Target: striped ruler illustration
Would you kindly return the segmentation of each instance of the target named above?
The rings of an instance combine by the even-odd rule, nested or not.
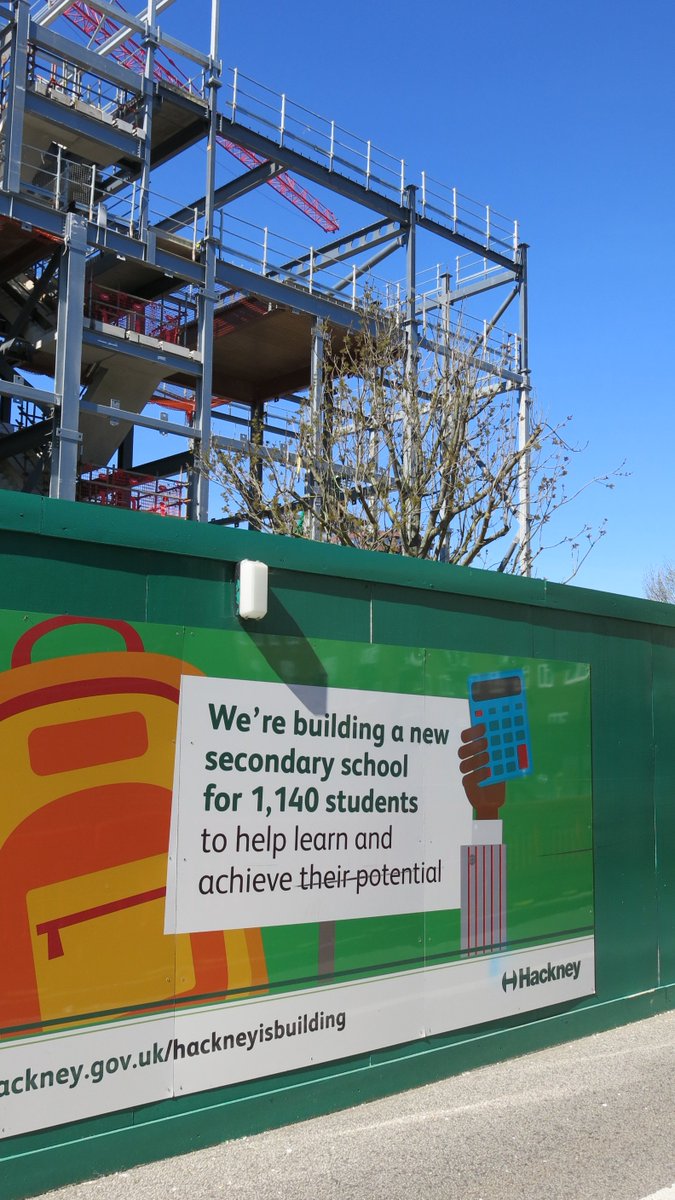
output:
[[[466,845],[461,848],[461,945],[466,954],[502,946],[506,940],[506,847],[500,842]],[[483,826],[501,826],[502,821],[473,823],[477,838],[483,833]]]

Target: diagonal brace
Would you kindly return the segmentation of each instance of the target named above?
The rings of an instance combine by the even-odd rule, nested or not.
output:
[[[318,250],[309,253],[288,262],[278,269],[267,273],[272,276],[285,274],[291,271],[299,277],[340,262],[366,250],[371,250],[383,244],[399,238],[401,227],[399,222],[377,222],[356,232],[326,244]],[[395,240],[392,249],[400,245],[400,240]]]
[[[281,164],[271,161],[267,161],[237,177],[214,191],[214,210],[220,209],[278,175],[282,174],[288,169]],[[196,213],[198,218],[204,217],[206,200],[202,197],[155,224],[153,228],[157,230],[171,230],[193,222]]]

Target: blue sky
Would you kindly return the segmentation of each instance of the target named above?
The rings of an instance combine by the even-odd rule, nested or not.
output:
[[[564,516],[564,529],[608,518],[608,531],[576,577],[577,585],[642,595],[646,570],[675,557],[671,521],[675,390],[668,368],[675,308],[672,295],[675,208],[673,43],[675,12],[671,0],[645,0],[640,6],[621,0],[568,0],[564,5],[520,0],[433,0],[417,7],[394,0],[344,0],[330,6],[303,0],[247,6],[222,2],[220,51],[223,61],[372,141],[391,153],[519,221],[521,237],[530,244],[531,367],[538,401],[552,423],[573,415],[572,439],[587,448],[573,462],[572,486],[625,464],[628,477],[617,479],[613,491],[591,486]],[[168,29],[207,49],[210,2],[179,0],[161,19]],[[299,228],[274,196],[269,221],[316,245],[319,231],[305,220]],[[565,578],[567,560],[553,552],[537,564],[537,574]],[[238,172],[237,165],[221,162],[219,180]]]

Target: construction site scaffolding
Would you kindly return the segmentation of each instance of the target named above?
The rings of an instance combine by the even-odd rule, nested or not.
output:
[[[199,50],[165,31],[158,18],[175,0],[152,0],[135,16],[110,0],[90,4],[65,0],[0,0],[0,486],[206,521],[209,517],[209,481],[200,463],[212,442],[212,423],[218,420],[218,446],[241,449],[242,435],[260,449],[293,436],[288,406],[322,403],[324,334],[329,329],[338,338],[362,323],[364,297],[400,314],[409,353],[435,344],[440,313],[455,320],[453,336],[468,347],[477,368],[517,395],[518,445],[527,447],[530,424],[526,248],[516,223],[427,175],[412,177],[405,162],[235,70],[225,73],[219,55],[219,0],[211,0],[209,47]],[[304,247],[233,215],[230,205],[268,184],[322,233],[321,245]],[[154,182],[160,167],[178,161],[200,143],[205,147],[204,179],[197,198],[164,198]],[[530,574],[530,454],[522,455],[514,526],[520,572]],[[139,460],[133,433],[178,436],[184,449]],[[455,270],[418,268],[418,238],[433,238],[444,258],[453,250]],[[358,207],[364,216],[355,231],[341,232],[336,214],[312,189]],[[216,182],[219,147],[241,164],[240,174],[222,185]],[[499,303],[491,315],[472,318],[471,304],[497,290]],[[402,260],[402,276],[376,277],[374,268]]]

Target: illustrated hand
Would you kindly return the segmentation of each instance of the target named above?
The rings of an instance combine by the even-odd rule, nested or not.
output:
[[[503,782],[479,787],[482,781],[490,777],[488,747],[485,724],[478,724],[461,732],[462,745],[458,749],[463,785],[468,799],[475,811],[477,820],[498,820],[499,810],[506,800],[506,786]]]

